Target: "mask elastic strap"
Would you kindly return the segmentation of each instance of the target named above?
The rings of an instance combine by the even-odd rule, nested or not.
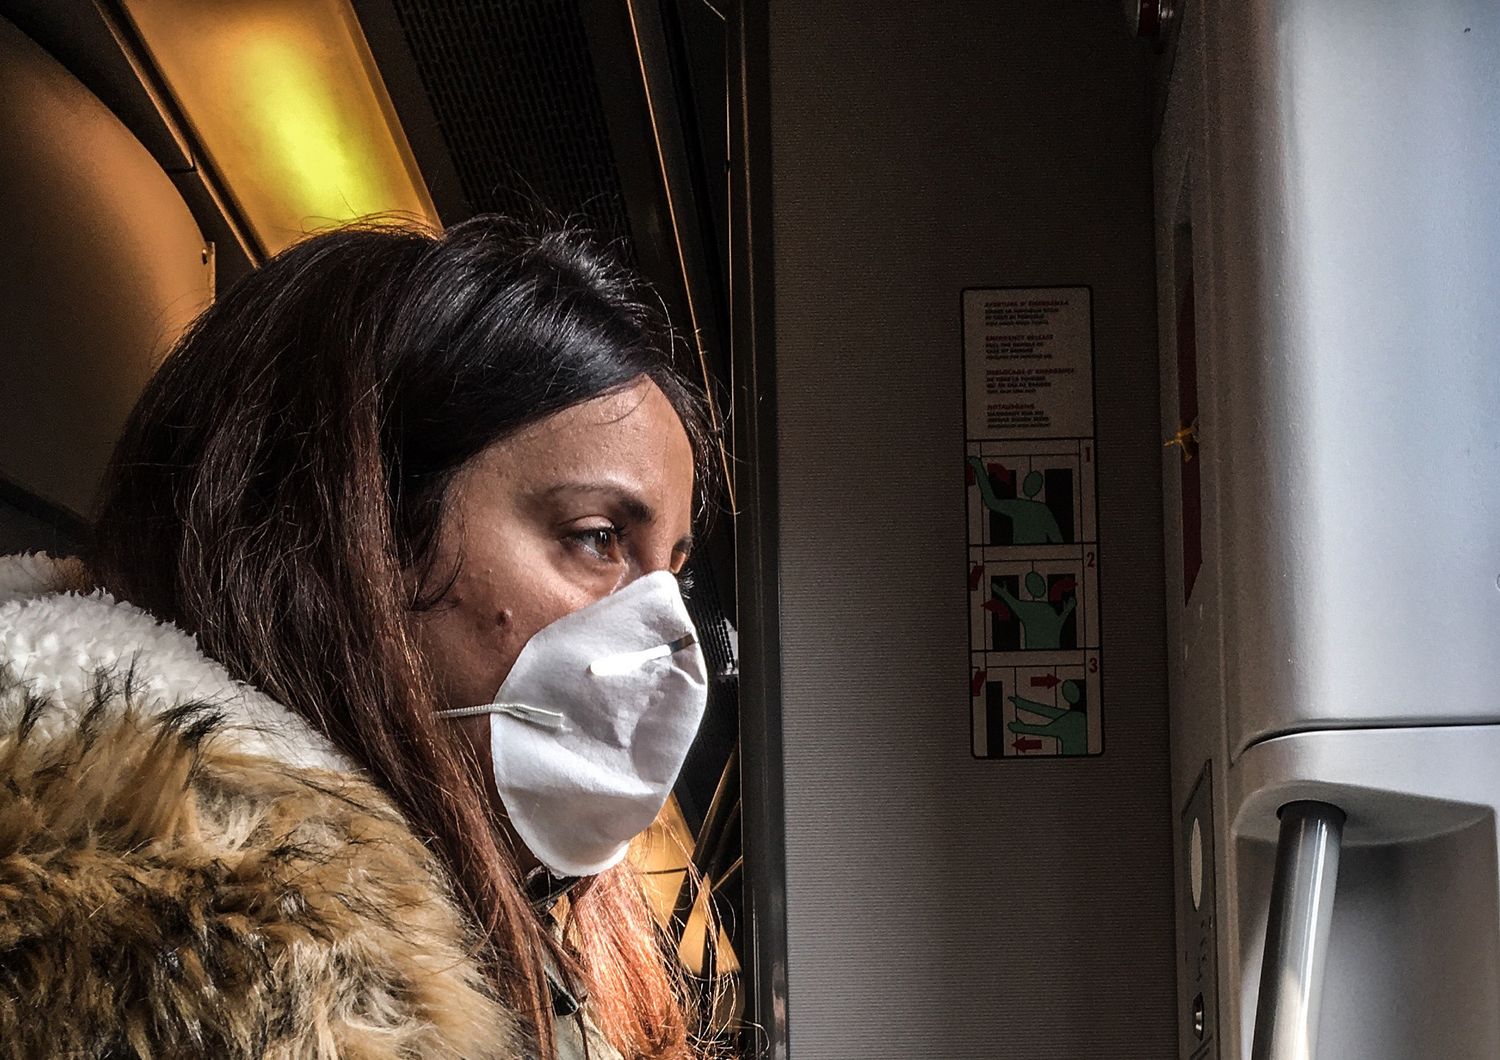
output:
[[[553,731],[566,731],[568,727],[566,717],[562,713],[519,703],[491,703],[483,705],[439,711],[435,715],[440,718],[460,718],[484,715],[501,714]]]

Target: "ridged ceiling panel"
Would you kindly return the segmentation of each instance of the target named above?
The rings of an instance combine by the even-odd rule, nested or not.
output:
[[[532,219],[541,210],[583,219],[603,237],[629,242],[630,230],[580,9],[576,0],[510,0],[502,4],[472,0],[394,0],[394,7],[468,201],[476,211],[495,211]]]

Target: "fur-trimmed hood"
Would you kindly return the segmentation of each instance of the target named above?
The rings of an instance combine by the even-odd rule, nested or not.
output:
[[[510,1060],[523,1054],[514,1018],[496,1003],[470,954],[474,944],[435,863],[387,799],[305,722],[264,695],[234,681],[184,633],[100,591],[83,592],[79,565],[38,555],[0,558],[0,1057],[433,1058]]]

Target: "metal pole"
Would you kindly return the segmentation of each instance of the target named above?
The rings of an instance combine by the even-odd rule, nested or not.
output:
[[[1345,813],[1332,805],[1311,801],[1289,803],[1279,810],[1280,828],[1251,1054],[1252,1060],[1314,1060],[1317,1043],[1318,1019],[1329,940],[1340,849]]]

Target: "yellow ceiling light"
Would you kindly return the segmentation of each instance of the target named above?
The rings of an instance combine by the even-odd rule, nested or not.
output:
[[[308,232],[373,215],[394,215],[437,225],[435,211],[348,0],[123,0],[122,5],[153,63],[261,249],[273,253]]]

